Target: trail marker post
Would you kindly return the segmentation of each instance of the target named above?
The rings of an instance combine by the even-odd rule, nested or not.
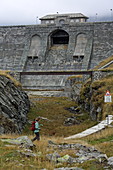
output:
[[[112,100],[110,92],[107,90],[105,95],[104,98],[104,102],[107,103],[112,102]]]
[[[105,95],[104,96],[104,102],[107,103],[107,109],[109,112],[109,107],[108,103],[111,103],[112,101],[111,95],[109,91],[107,90]],[[108,126],[110,122],[109,120],[109,116],[106,117],[107,122]]]

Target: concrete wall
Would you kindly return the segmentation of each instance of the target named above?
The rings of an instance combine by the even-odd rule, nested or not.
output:
[[[70,76],[68,75],[69,76],[65,75],[22,75],[21,77],[21,81],[24,87],[24,88],[29,89],[29,88],[32,89],[36,89],[38,88],[40,90],[52,90],[50,89],[56,90],[60,90],[65,88],[65,83],[67,79]]]
[[[26,35],[25,37],[26,31],[26,30],[25,26],[16,27],[12,27],[8,26],[10,27],[0,27],[0,69],[9,70],[13,70],[13,69],[17,70],[21,69],[21,65],[20,61],[24,59],[22,59],[23,57],[23,53],[25,49],[26,39]]]
[[[94,26],[93,44],[92,54],[91,57],[89,65],[91,69],[92,68],[96,65],[101,61],[112,55],[113,55],[113,30],[112,32],[113,26],[113,22],[108,22],[106,23],[95,23]]]

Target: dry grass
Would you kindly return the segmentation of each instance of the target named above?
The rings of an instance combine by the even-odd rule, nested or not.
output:
[[[0,134],[0,139],[8,139],[6,138],[10,139],[19,137],[19,135],[17,134],[2,134],[1,136]]]
[[[75,163],[71,165],[64,163],[60,164],[60,165],[50,161],[46,158],[47,153],[48,154],[52,154],[55,152],[56,152],[61,156],[63,156],[67,154],[73,157],[76,157],[76,153],[77,151],[73,149],[74,150],[65,149],[67,150],[60,150],[56,148],[50,147],[48,147],[48,141],[50,140],[55,143],[57,144],[66,143],[79,143],[83,145],[90,146],[92,145],[90,144],[88,144],[86,139],[78,140],[63,140],[65,139],[61,137],[57,137],[53,136],[54,137],[46,136],[41,136],[41,140],[40,141],[36,141],[33,143],[37,146],[36,147],[34,151],[38,156],[34,158],[30,157],[29,158],[27,157],[22,156],[15,150],[19,150],[21,149],[16,146],[17,147],[7,146],[9,147],[4,146],[7,144],[0,142],[0,153],[1,157],[0,158],[1,170],[8,169],[19,169],[19,170],[23,169],[27,170],[36,169],[41,169],[45,168],[49,170],[53,170],[54,168],[63,167],[67,167],[71,166],[75,167],[79,166],[88,170],[91,168],[95,169],[93,163],[89,162],[82,164]],[[103,142],[105,143],[96,144],[95,147],[101,151],[107,154],[107,156],[112,156],[113,147],[113,143],[109,142]],[[7,137],[14,138],[17,137],[14,135],[8,135]],[[95,167],[101,168],[103,167],[95,163]],[[32,139],[34,137],[31,135],[28,137]],[[4,135],[0,138],[4,137],[4,139],[7,136]],[[108,133],[111,134],[111,132]],[[100,138],[100,136],[97,137]],[[106,134],[107,136],[107,131]]]
[[[7,71],[1,70],[0,71],[0,75],[5,76],[14,82],[14,83],[17,87],[21,87],[22,86],[20,82],[13,78],[9,73],[11,71],[5,70]]]
[[[34,152],[39,155],[35,158],[30,158],[32,157],[27,158],[20,155],[16,150],[18,150],[18,146],[14,147],[10,146],[6,147],[6,144],[0,141],[0,156],[1,154],[0,160],[1,166],[3,170],[6,169],[19,169],[19,170],[23,169],[27,170],[36,169],[36,168],[41,169],[45,168],[49,170],[52,170],[60,166],[63,167],[67,166],[65,167],[72,166],[64,163],[62,165],[56,164],[55,163],[48,160],[47,161],[46,155],[49,154],[56,152],[61,156],[63,156],[67,154],[73,157],[75,156],[75,150],[65,150],[61,151],[57,149],[48,147],[48,141],[50,140],[55,143],[57,144],[66,143],[79,143],[83,145],[89,146],[93,145],[89,142],[99,139],[103,138],[103,136],[107,138],[111,135],[113,134],[111,128],[106,129],[106,130],[93,135],[86,138],[79,139],[77,140],[73,139],[69,140],[64,140],[64,136],[69,136],[72,134],[74,134],[86,129],[90,126],[93,126],[94,122],[93,123],[89,120],[86,120],[87,115],[82,116],[78,117],[85,120],[84,122],[79,125],[75,125],[67,127],[62,124],[64,123],[62,123],[66,117],[71,116],[72,116],[72,113],[68,113],[70,112],[64,109],[67,107],[75,106],[76,104],[75,102],[70,100],[66,98],[58,98],[54,97],[50,98],[44,97],[40,97],[34,96],[34,99],[32,95],[31,99],[34,105],[33,105],[31,110],[29,114],[29,119],[32,120],[36,117],[39,116],[46,117],[53,121],[47,122],[42,121],[40,122],[44,125],[40,133],[41,135],[41,140],[39,141],[35,141],[34,143],[36,146],[36,150],[35,148]],[[111,150],[113,149],[112,145],[110,145],[110,142],[104,143],[99,142],[101,143],[97,144],[94,144],[96,148],[109,155],[112,155],[108,151],[108,150],[111,146]],[[0,138],[16,138],[20,136],[13,134],[8,134],[6,135],[1,135]],[[89,163],[87,165],[83,163],[82,167],[86,169],[87,169],[94,165]],[[29,131],[28,129],[23,135],[27,135],[31,140],[34,136],[32,135],[28,135]],[[81,165],[75,163],[73,166],[80,166],[81,168]],[[56,135],[51,133],[56,132]],[[30,125],[28,125],[29,129]],[[105,147],[107,148],[102,148]]]
[[[96,113],[98,108],[101,108],[101,111],[98,113],[97,118],[98,120],[102,120],[105,119],[108,114],[113,115],[113,102],[109,103],[105,103],[104,101],[104,97],[106,93],[107,90],[109,90],[113,101],[113,75],[110,75],[102,79],[97,81],[91,82],[90,81],[83,85],[81,89],[80,96],[80,102],[84,103],[83,104],[83,107],[85,107],[86,103],[90,106],[91,103],[94,109],[95,114]]]
[[[36,141],[33,143],[37,146],[36,147],[34,151],[38,156],[34,158],[30,157],[29,158],[27,157],[22,156],[15,150],[21,150],[21,148],[18,148],[16,145],[16,148],[13,148],[12,145],[7,147],[5,146],[6,144],[0,141],[1,146],[0,151],[0,158],[1,170],[6,169],[22,169],[29,170],[33,168],[34,169],[36,168],[41,169],[45,168],[49,170],[53,170],[58,165],[53,162],[49,161],[46,157],[47,154],[51,154],[55,152],[59,153],[59,155],[63,156],[68,153],[69,155],[74,155],[74,151],[69,151],[69,153],[67,151],[61,152],[61,151],[56,149],[52,147],[48,147],[48,140],[54,141],[52,142],[59,144],[57,143],[62,143],[64,141],[63,138],[59,137],[52,137],[42,136],[40,141]],[[10,135],[6,137],[16,138],[15,137],[15,135]],[[32,134],[29,138],[33,138]],[[63,163],[62,166],[64,166]],[[7,136],[2,136],[5,137]]]
[[[109,76],[105,78],[102,79],[102,80],[94,82],[92,85],[93,94],[92,95],[92,101],[98,108],[99,104],[102,109],[102,119],[105,119],[106,115],[110,114],[113,115],[113,105],[112,101],[111,103],[105,103],[104,100],[104,96],[106,92],[106,90],[109,90],[113,100],[113,83],[112,85],[113,80],[113,76],[111,76],[113,75]]]
[[[113,156],[113,127],[107,127],[109,128],[105,128],[105,129],[93,134],[83,138],[81,140],[85,141],[91,145],[93,145],[99,150],[106,154],[107,154],[108,157]]]
[[[29,99],[32,101],[33,105],[28,115],[28,119],[32,121],[35,117],[39,116],[44,117],[50,120],[50,121],[41,120],[40,123],[44,124],[43,125],[43,127],[41,129],[41,133],[42,135],[53,136],[59,136],[64,137],[75,134],[84,130],[94,125],[96,123],[87,118],[89,117],[87,113],[75,115],[76,114],[72,113],[68,110],[67,109],[73,106],[77,106],[75,102],[64,97],[59,98],[57,97],[40,97],[38,100],[36,96],[35,95],[33,99],[33,96]],[[65,126],[64,123],[66,119],[71,117],[74,116],[78,119],[77,120],[81,122],[80,124],[76,124],[71,126]],[[24,133],[29,133],[30,124],[27,124],[26,129],[25,127]]]
[[[103,61],[98,64],[99,65],[95,67],[94,70],[98,69],[105,65],[111,61],[113,60],[113,55],[109,57]],[[108,66],[111,67],[113,66]]]
[[[16,146],[16,148],[13,148],[12,145],[7,147],[5,143],[0,142],[1,145],[0,152],[1,157],[0,158],[1,170],[6,169],[22,169],[29,170],[33,168],[33,169],[37,168],[39,169],[46,168],[52,170],[53,170],[55,166],[54,163],[51,162],[46,159],[46,154],[48,154],[48,139],[47,137],[45,141],[45,137],[42,137],[40,142],[35,142],[36,147],[34,151],[34,152],[40,156],[35,157],[29,157],[29,158],[22,156],[15,150],[20,150],[22,149],[17,147],[19,146]],[[9,135],[6,137],[15,138],[15,135]],[[33,136],[28,136],[31,138],[33,138]],[[7,136],[3,136],[0,138],[5,137]]]
[[[96,148],[100,150],[100,151],[104,153],[109,157],[113,157],[113,141],[109,141],[111,142],[105,142],[95,145]]]
[[[113,135],[113,128],[111,127],[112,128],[109,127],[107,128],[105,128],[105,129],[93,134],[88,136],[82,139],[85,139],[86,141],[89,140],[91,141],[102,138],[106,138],[112,135]]]
[[[94,83],[90,82],[90,81],[83,85],[82,89],[81,90],[81,101],[86,102],[89,104],[91,102],[95,110],[95,114],[99,106],[101,108],[101,112],[98,113],[98,120],[102,120],[106,118],[107,115],[113,115],[113,102],[109,103],[105,103],[104,100],[104,96],[106,92],[106,90],[109,90],[113,101],[113,75],[110,75],[100,80],[93,82]],[[100,131],[99,132],[86,137],[81,139],[83,141],[85,141],[91,145],[93,145],[102,152],[107,154],[107,156],[113,156],[113,127],[109,127],[104,130]],[[91,97],[89,96],[88,95],[91,89],[92,93]]]
[[[73,76],[68,77],[67,81],[68,80],[79,78],[82,79],[83,77],[83,75],[77,75]]]

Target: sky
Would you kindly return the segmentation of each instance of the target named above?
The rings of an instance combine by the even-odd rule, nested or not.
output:
[[[104,15],[113,16],[113,0],[0,0],[0,25],[26,25],[39,24],[40,22],[39,18],[49,14],[55,14],[58,12],[59,14],[70,13],[81,13],[89,17],[92,16],[100,16]]]

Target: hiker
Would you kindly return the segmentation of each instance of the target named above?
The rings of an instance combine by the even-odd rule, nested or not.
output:
[[[39,124],[40,118],[36,118],[35,121],[35,128],[34,132],[36,136],[34,136],[36,137],[32,139],[32,142],[36,140],[38,140],[39,142],[40,138],[39,132],[40,128],[40,125]]]

